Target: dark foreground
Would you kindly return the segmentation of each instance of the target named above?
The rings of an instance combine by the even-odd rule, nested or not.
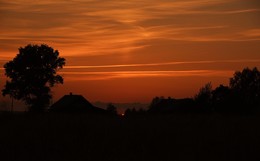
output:
[[[73,114],[12,114],[1,113],[0,116],[0,161],[85,161],[89,160],[98,161],[176,161],[180,160],[195,161],[237,161],[241,160],[248,161],[260,161],[260,116],[249,116],[210,114],[186,114],[182,113],[167,115],[142,116],[127,118],[119,118],[99,115]]]

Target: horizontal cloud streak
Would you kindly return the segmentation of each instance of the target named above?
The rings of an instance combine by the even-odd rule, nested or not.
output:
[[[233,71],[212,70],[187,70],[185,71],[123,71],[103,72],[61,72],[67,80],[68,81],[73,81],[94,80],[105,80],[114,79],[131,78],[152,77],[192,77],[196,76],[207,77],[229,77],[232,75]],[[76,75],[80,76],[76,78],[75,75]]]
[[[137,64],[125,64],[107,65],[95,65],[89,66],[91,65],[85,66],[76,66],[78,65],[72,66],[65,66],[65,69],[83,69],[100,68],[114,68],[131,67],[138,67],[155,66],[173,65],[191,64],[205,64],[222,63],[244,63],[249,62],[260,63],[260,59],[253,59],[249,60],[218,60],[198,61],[187,61],[171,62],[155,63]]]

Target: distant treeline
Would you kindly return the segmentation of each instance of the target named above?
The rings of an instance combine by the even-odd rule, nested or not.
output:
[[[194,98],[187,98],[179,99],[159,97],[155,97],[152,101],[147,111],[142,110],[128,109],[126,110],[125,115],[127,116],[135,114],[150,113],[159,113],[184,112],[210,112],[233,113],[251,113],[260,112],[260,73],[256,67],[252,69],[246,68],[241,71],[236,71],[231,79],[230,77],[229,86],[220,85],[213,90],[211,83],[207,83],[206,85],[201,88]]]

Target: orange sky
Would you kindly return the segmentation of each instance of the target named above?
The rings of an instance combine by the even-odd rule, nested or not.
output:
[[[65,57],[67,61],[67,67],[59,72],[64,76],[65,83],[54,88],[54,98],[56,99],[67,93],[71,92],[84,95],[89,101],[124,102],[150,102],[154,96],[191,97],[196,93],[201,86],[210,81],[216,86],[220,84],[227,84],[234,71],[243,69],[245,67],[260,67],[260,0],[143,0],[107,0],[103,1],[97,0],[47,0],[43,1],[33,0],[0,0],[0,65],[13,58],[17,53],[19,47],[32,43],[36,44],[45,43],[60,51],[60,56]],[[4,82],[3,69],[0,69],[1,77],[0,86],[2,89]]]

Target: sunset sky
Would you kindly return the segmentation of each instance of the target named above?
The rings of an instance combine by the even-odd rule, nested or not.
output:
[[[71,92],[85,96],[89,101],[120,102],[150,102],[153,97],[160,96],[179,98],[184,97],[193,97],[201,86],[211,81],[214,88],[220,84],[227,85],[235,70],[241,70],[245,67],[260,67],[260,0],[254,0],[119,0],[47,0],[43,1],[37,0],[0,0],[0,66],[14,57],[18,52],[18,48],[30,44],[47,44],[60,52],[60,56],[66,58],[66,67],[58,73],[64,76],[64,85],[59,85],[53,89],[54,99],[56,100],[65,94]],[[5,82],[4,72],[2,67],[0,84],[1,90]]]

